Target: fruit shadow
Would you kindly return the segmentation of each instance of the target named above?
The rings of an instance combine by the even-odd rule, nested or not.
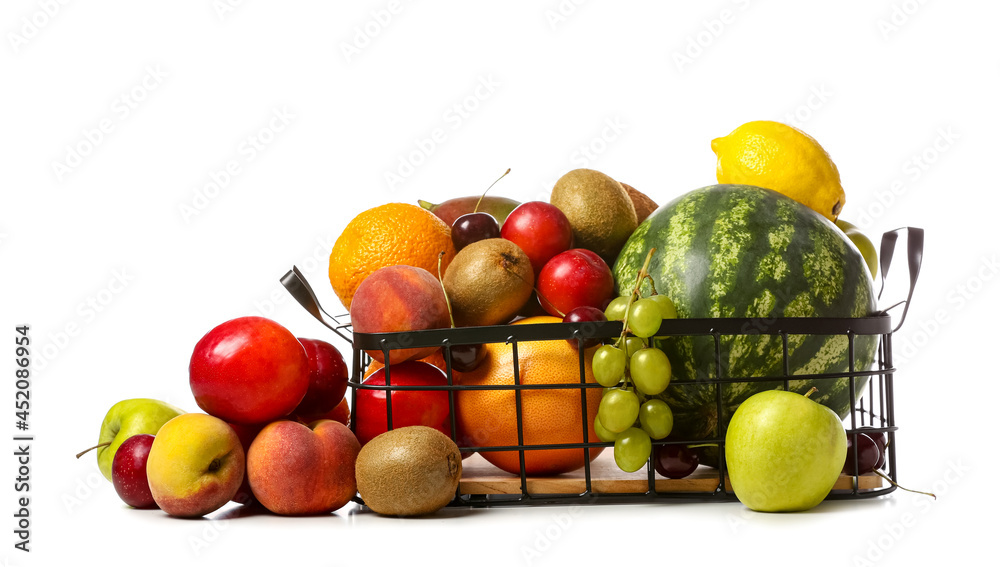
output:
[[[456,519],[467,518],[483,514],[489,511],[481,508],[449,507],[443,508],[433,513],[419,516],[404,516],[382,515],[365,506],[359,505],[355,505],[345,512],[351,520],[370,517],[375,518],[383,518],[391,520],[404,520],[408,521],[433,520]]]

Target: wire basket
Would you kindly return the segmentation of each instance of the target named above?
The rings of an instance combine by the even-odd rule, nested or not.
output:
[[[707,369],[707,378],[689,381],[672,380],[670,388],[713,388],[717,402],[715,429],[707,436],[653,440],[653,447],[666,444],[707,445],[702,453],[716,457],[715,467],[701,466],[692,476],[682,479],[665,478],[655,471],[651,457],[644,469],[631,474],[619,471],[609,453],[614,444],[590,436],[587,391],[603,386],[585,380],[585,350],[578,348],[579,382],[556,384],[521,384],[517,345],[534,341],[575,340],[581,348],[586,338],[615,339],[622,333],[620,321],[508,325],[429,330],[403,333],[352,333],[348,323],[323,311],[309,285],[295,267],[281,281],[307,310],[353,346],[354,358],[350,385],[352,409],[361,390],[385,391],[387,428],[393,429],[392,397],[404,390],[438,390],[448,392],[450,431],[463,452],[517,452],[520,465],[519,474],[505,473],[482,461],[466,460],[461,483],[450,505],[472,507],[511,505],[651,502],[655,501],[736,501],[725,472],[725,426],[734,409],[724,403],[726,388],[750,382],[765,382],[756,387],[791,389],[800,381],[846,386],[850,402],[842,415],[849,436],[862,432],[887,434],[884,473],[842,474],[827,500],[869,498],[893,492],[898,476],[895,439],[897,432],[893,394],[895,369],[892,359],[892,335],[905,319],[922,259],[923,230],[907,227],[910,283],[907,299],[872,316],[860,318],[780,318],[679,319],[665,320],[656,336],[708,341],[714,345],[715,368]],[[456,394],[469,389],[513,391],[518,444],[499,446],[479,446],[461,442],[456,421]],[[577,391],[580,398],[582,442],[537,444],[524,443],[523,398],[533,390],[554,389]],[[387,361],[391,350],[441,346],[447,375],[447,386],[393,386],[391,366],[384,369],[385,385],[363,384],[364,372],[371,359],[364,351],[381,351]],[[513,351],[513,384],[491,386],[459,385],[452,370],[452,348],[463,344],[508,343]],[[849,347],[847,371],[822,374],[802,374],[789,361],[789,338],[803,335],[843,337]],[[727,376],[723,364],[725,345],[736,337],[780,341],[783,372],[775,376]],[[584,464],[578,471],[553,477],[533,477],[525,472],[525,454],[552,449],[580,450]],[[899,230],[883,234],[880,259],[884,282],[892,256]],[[888,310],[905,303],[899,325],[893,328]],[[595,448],[605,448],[603,455],[592,462],[587,456]],[[870,366],[863,354],[870,346],[872,358]]]

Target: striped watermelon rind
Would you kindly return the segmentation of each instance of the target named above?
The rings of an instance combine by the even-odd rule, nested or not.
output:
[[[863,257],[843,233],[815,211],[777,192],[747,185],[716,185],[694,190],[658,208],[634,232],[621,250],[613,270],[619,294],[629,293],[649,249],[656,248],[648,269],[658,293],[666,294],[675,304],[680,318],[865,317],[877,310],[873,284]],[[697,439],[723,435],[724,427],[741,402],[759,391],[784,387],[783,339],[776,335],[752,334],[720,337],[721,379],[778,377],[775,381],[739,382],[720,385],[711,381],[716,375],[715,340],[710,336],[684,336],[655,340],[655,344],[667,353],[674,371],[671,385],[661,396],[675,413],[675,431],[684,438]],[[849,372],[849,351],[847,335],[788,335],[789,368],[791,376]],[[843,418],[851,411],[849,378],[806,378],[789,380],[789,390],[803,393],[816,386],[817,390],[810,398],[831,408]],[[869,369],[875,357],[878,336],[855,336],[855,372]],[[860,397],[868,378],[855,378],[855,395]],[[723,415],[718,415],[717,390],[721,386]],[[652,293],[647,280],[642,287],[642,296]]]

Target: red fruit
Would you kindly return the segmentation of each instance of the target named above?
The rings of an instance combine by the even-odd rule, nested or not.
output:
[[[320,414],[305,415],[299,414],[295,415],[295,420],[307,425],[320,420],[331,420],[336,421],[345,425],[349,425],[351,412],[346,398],[341,400],[339,404],[330,411]]]
[[[451,228],[451,236],[456,252],[474,242],[491,238],[499,238],[501,233],[499,224],[492,215],[482,212],[473,212],[458,217]]]
[[[156,504],[151,493],[146,474],[147,459],[154,439],[154,435],[148,434],[139,434],[128,438],[121,444],[114,457],[112,465],[112,481],[116,492],[125,503],[136,508],[157,508]]]
[[[229,423],[239,438],[244,454],[245,458],[254,439],[264,426],[264,424],[258,424],[248,425],[236,423]],[[249,505],[256,503],[252,490],[250,486],[248,477],[245,474],[241,485],[231,500],[240,504]]]
[[[309,361],[303,346],[287,329],[275,322],[261,317],[243,317],[228,321],[214,328],[197,343],[191,358],[189,369],[191,390],[198,405],[204,411],[225,421],[248,424],[263,423],[288,415],[302,400],[309,386]]]
[[[306,394],[294,411],[295,415],[313,415],[327,413],[338,405],[344,398],[346,392],[349,373],[345,360],[339,351],[331,344],[322,340],[298,338],[306,352],[310,366],[309,385]]]
[[[588,306],[603,310],[614,295],[614,280],[611,270],[601,257],[589,250],[576,248],[560,253],[547,262],[539,274],[537,285],[541,305],[550,314],[560,317],[581,306]]]
[[[541,201],[531,201],[520,205],[511,212],[500,231],[500,236],[517,244],[529,258],[534,273],[539,274],[544,265],[554,256],[571,248],[573,241],[572,228],[565,214],[555,206]]]
[[[569,311],[563,318],[563,323],[575,323],[598,322],[608,321],[604,311],[595,307],[587,306],[582,306]],[[580,328],[584,338],[583,343],[585,349],[598,345],[602,342],[602,338],[598,336],[592,336],[595,334],[592,326],[589,327],[585,325]],[[567,339],[570,346],[575,349],[579,349],[579,341],[575,339]],[[588,329],[590,332],[590,336],[588,336]]]
[[[350,306],[350,316],[354,332],[365,333],[400,333],[412,331],[449,327],[451,323],[444,291],[438,278],[423,268],[403,265],[395,265],[378,269],[365,279],[358,287]],[[390,364],[423,358],[432,354],[440,347],[398,349],[389,351]],[[367,354],[377,361],[385,363],[382,350],[368,350]]]
[[[394,390],[391,395],[393,429],[414,425],[423,425],[437,429],[450,437],[449,398],[447,390]],[[386,390],[358,388],[353,418],[357,437],[362,446],[378,435],[388,430],[387,415]],[[439,368],[421,361],[407,361],[389,366],[389,381],[392,386],[448,386],[447,378]],[[381,368],[366,379],[362,385],[385,386],[385,368]]]

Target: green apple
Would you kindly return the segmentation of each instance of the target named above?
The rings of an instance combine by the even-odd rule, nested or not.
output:
[[[846,458],[847,440],[845,429],[835,412],[801,394],[779,390],[756,393],[742,403],[734,414],[727,431],[725,441],[725,457],[732,488],[739,500],[751,510],[767,512],[803,511],[816,506],[827,496],[839,477]]]
[[[878,267],[877,251],[871,240],[865,235],[854,225],[844,220],[838,219],[835,223],[855,245],[861,253],[872,275],[873,279],[877,277]]]
[[[139,398],[124,400],[113,405],[108,411],[101,425],[97,453],[98,464],[103,475],[110,481],[113,459],[120,445],[131,436],[139,434],[156,434],[162,425],[171,419],[186,412],[160,400]]]

